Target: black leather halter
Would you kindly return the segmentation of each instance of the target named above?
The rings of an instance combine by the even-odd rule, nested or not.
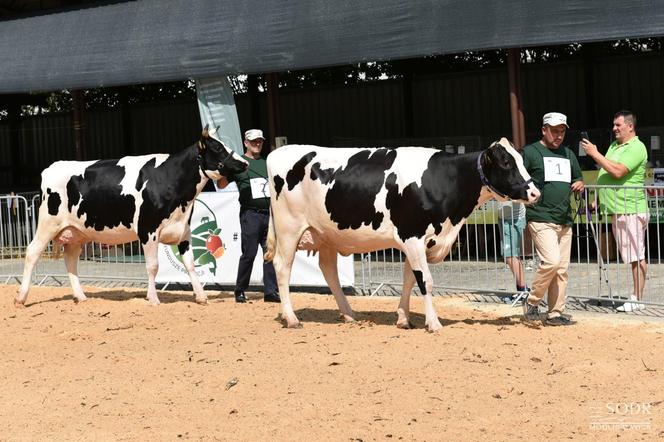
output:
[[[221,171],[225,166],[226,162],[232,157],[233,153],[231,152],[227,152],[227,154],[226,158],[217,165],[217,170]],[[200,152],[197,156],[197,159],[199,163],[199,166],[202,172],[206,178],[211,179],[207,174],[203,164],[203,160],[201,155]]]
[[[499,191],[493,186],[491,185],[483,171],[482,166],[482,161],[483,157],[486,152],[486,150],[480,153],[477,159],[477,169],[479,173],[482,184],[490,189],[495,194],[502,198],[510,199],[503,193]],[[525,182],[524,188],[529,188],[529,184],[533,183],[532,178]]]
[[[207,179],[211,179],[207,174],[205,169],[203,165],[203,161],[202,157],[199,152],[199,154],[197,156],[197,161],[198,159],[199,166],[202,172]]]

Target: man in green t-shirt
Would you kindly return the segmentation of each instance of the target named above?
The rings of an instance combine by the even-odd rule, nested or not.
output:
[[[218,188],[224,188],[232,181],[236,182],[239,191],[241,238],[241,247],[242,253],[239,261],[235,292],[235,301],[239,303],[246,303],[246,297],[245,292],[249,284],[253,266],[259,243],[265,253],[270,213],[270,200],[266,160],[261,155],[264,139],[262,130],[256,129],[250,129],[245,132],[244,141],[245,152],[243,158],[248,161],[249,166],[246,171],[227,178],[222,177],[217,183]],[[272,262],[263,262],[264,302],[280,302],[275,272]]]
[[[544,115],[541,140],[525,147],[523,151],[524,165],[541,193],[541,198],[537,203],[526,207],[526,216],[528,227],[540,261],[540,265],[531,287],[531,292],[523,306],[525,321],[539,320],[538,304],[547,293],[548,309],[547,317],[544,323],[552,326],[573,324],[571,316],[564,313],[568,278],[567,270],[569,265],[572,239],[570,193],[583,191],[584,185],[578,160],[572,151],[562,144],[567,128],[567,117],[562,113],[552,112]]]
[[[615,139],[608,148],[606,155],[602,155],[594,144],[587,139],[582,140],[582,146],[586,152],[601,168],[598,174],[597,185],[621,186],[621,188],[608,188],[600,189],[599,194],[600,209],[603,213],[612,217],[612,230],[623,262],[631,264],[633,279],[633,292],[629,301],[642,301],[647,269],[645,257],[645,234],[649,219],[646,196],[644,187],[647,158],[647,151],[645,146],[639,139],[635,132],[636,118],[632,112],[623,109],[614,115],[613,128]],[[644,305],[637,302],[627,302],[616,310],[626,312],[643,309]]]

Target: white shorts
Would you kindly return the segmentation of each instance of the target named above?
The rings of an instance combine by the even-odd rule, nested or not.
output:
[[[645,259],[645,234],[649,220],[649,214],[634,214],[620,215],[614,214],[612,217],[612,227],[617,246],[623,262],[628,263],[639,261]]]

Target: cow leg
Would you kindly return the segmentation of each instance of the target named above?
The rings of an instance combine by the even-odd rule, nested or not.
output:
[[[341,314],[341,318],[346,322],[354,322],[355,320],[354,314],[342,289],[339,281],[337,261],[337,251],[328,247],[323,249],[319,250],[319,267],[321,270],[327,283],[333,294]]]
[[[432,296],[433,286],[433,279],[428,266],[424,244],[419,240],[414,238],[409,240],[404,244],[406,256],[410,263],[416,281],[423,295],[425,310],[425,326],[429,332],[434,332],[442,328],[442,326],[433,306]]]
[[[35,237],[31,242],[26,249],[26,254],[23,275],[20,288],[15,298],[14,302],[16,306],[22,306],[25,304],[29,291],[31,280],[32,272],[42,253],[43,253],[52,237],[51,232],[45,232],[38,228]]]
[[[81,244],[72,243],[64,245],[64,258],[67,271],[75,302],[79,302],[86,301],[87,299],[80,284],[80,281],[77,272],[77,263],[82,249]]]
[[[406,259],[404,264],[403,273],[403,279],[402,294],[400,300],[399,306],[397,311],[398,319],[396,324],[398,328],[405,329],[409,329],[413,327],[409,320],[409,305],[411,293],[416,281],[415,277],[408,259]]]
[[[282,314],[288,328],[297,328],[302,327],[294,312],[290,298],[289,287],[291,272],[297,245],[299,240],[299,236],[294,236],[295,240],[291,241],[291,244],[287,244],[284,237],[291,235],[282,234],[276,239],[277,245],[273,260],[281,300]]]
[[[156,288],[156,277],[158,270],[158,241],[150,241],[143,245],[144,254],[146,262],[146,267],[148,275],[148,286],[146,298],[150,304],[155,305],[160,304]]]
[[[189,241],[183,241],[177,246],[186,269],[189,275],[192,288],[195,294],[195,301],[200,304],[207,304],[207,296],[201,284],[195,271],[195,268],[193,252]]]

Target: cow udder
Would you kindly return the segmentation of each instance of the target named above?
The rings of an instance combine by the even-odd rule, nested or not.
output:
[[[68,244],[81,244],[89,242],[89,239],[83,234],[79,230],[72,227],[67,227],[58,233],[53,240],[55,243],[63,245]]]
[[[316,234],[307,228],[300,238],[297,249],[300,250],[305,250],[309,251],[308,256],[312,251],[314,255],[320,248],[321,243]]]

